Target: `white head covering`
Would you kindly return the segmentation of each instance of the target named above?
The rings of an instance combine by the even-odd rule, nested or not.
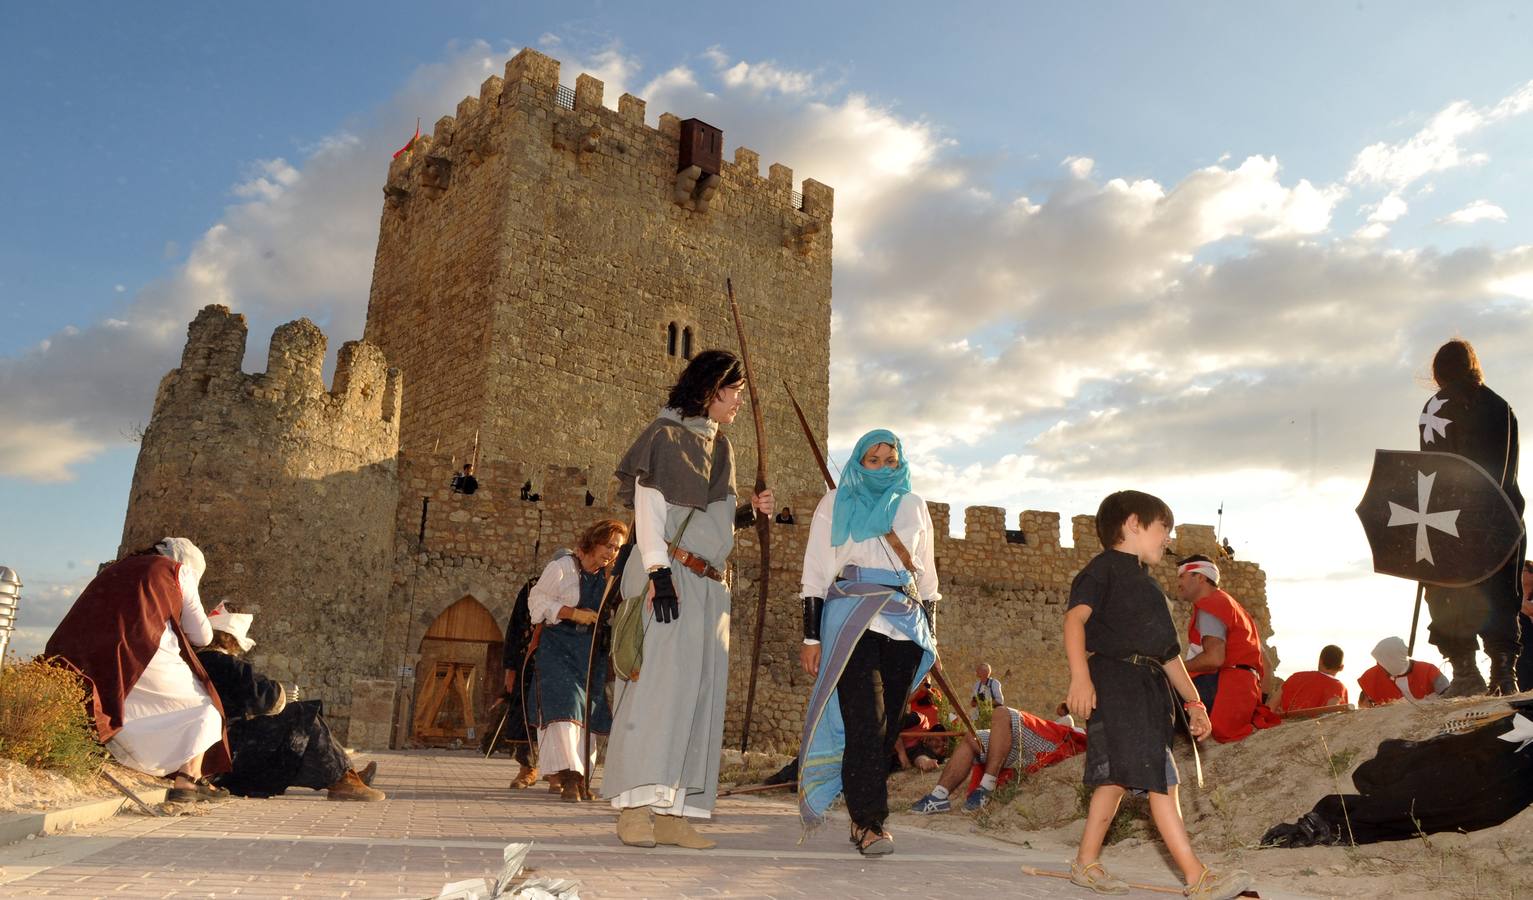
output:
[[[225,632],[233,636],[243,651],[249,652],[256,643],[247,636],[253,620],[253,613],[232,613],[226,608],[226,604],[222,602],[208,613],[208,619],[213,629]]]
[[[200,603],[200,597],[194,589],[207,568],[204,556],[200,549],[187,538],[166,537],[154,547],[156,552],[181,564],[183,568],[190,571],[193,576],[194,596],[189,599]]]
[[[1381,640],[1372,651],[1373,658],[1393,677],[1404,676],[1409,668],[1409,657],[1406,645],[1401,638],[1394,636]]]
[[[1196,560],[1181,565],[1178,569],[1178,575],[1185,574],[1190,572],[1201,574],[1216,586],[1220,582],[1220,571],[1214,563],[1204,560]]]

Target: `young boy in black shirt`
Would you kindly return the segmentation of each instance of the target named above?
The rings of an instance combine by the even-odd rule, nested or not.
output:
[[[1104,549],[1078,574],[1072,585],[1064,625],[1064,640],[1071,674],[1066,703],[1077,721],[1086,721],[1087,743],[1084,783],[1093,788],[1084,833],[1071,873],[1071,882],[1104,894],[1128,893],[1128,885],[1108,874],[1099,859],[1105,837],[1125,792],[1148,793],[1151,816],[1172,858],[1185,876],[1188,897],[1231,899],[1250,887],[1251,876],[1238,870],[1215,874],[1195,855],[1179,808],[1177,771],[1170,749],[1176,723],[1171,691],[1181,696],[1194,738],[1202,740],[1211,730],[1210,720],[1181,659],[1179,641],[1164,591],[1147,570],[1164,555],[1175,518],[1161,499],[1139,491],[1120,491],[1105,498],[1097,512],[1097,532]]]

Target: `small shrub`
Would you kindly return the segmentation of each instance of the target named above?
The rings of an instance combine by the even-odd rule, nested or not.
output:
[[[34,768],[52,770],[78,781],[98,772],[106,756],[104,748],[96,741],[83,701],[85,688],[82,679],[70,670],[41,662],[18,662],[13,660],[0,671],[0,756]]]

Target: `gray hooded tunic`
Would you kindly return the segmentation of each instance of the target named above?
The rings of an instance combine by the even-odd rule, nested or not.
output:
[[[716,802],[727,683],[731,596],[724,585],[673,563],[670,571],[679,598],[680,618],[665,624],[657,623],[652,610],[646,609],[643,666],[637,682],[616,682],[614,718],[602,791],[617,809],[649,805],[658,813],[709,818]],[[733,546],[736,515],[733,454],[729,442],[707,418],[682,420],[673,410],[665,410],[639,437],[618,465],[619,495],[629,507],[635,504],[636,485],[656,490],[665,498],[664,541],[671,542],[689,513],[693,514],[678,545],[723,570]],[[648,579],[641,553],[634,552],[622,572],[622,596],[633,597],[648,591]],[[647,527],[641,515],[635,528]]]

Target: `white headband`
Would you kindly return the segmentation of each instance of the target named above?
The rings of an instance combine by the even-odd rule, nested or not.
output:
[[[1183,564],[1178,569],[1178,574],[1196,573],[1201,574],[1217,586],[1220,580],[1220,573],[1218,568],[1210,561],[1197,560]]]

